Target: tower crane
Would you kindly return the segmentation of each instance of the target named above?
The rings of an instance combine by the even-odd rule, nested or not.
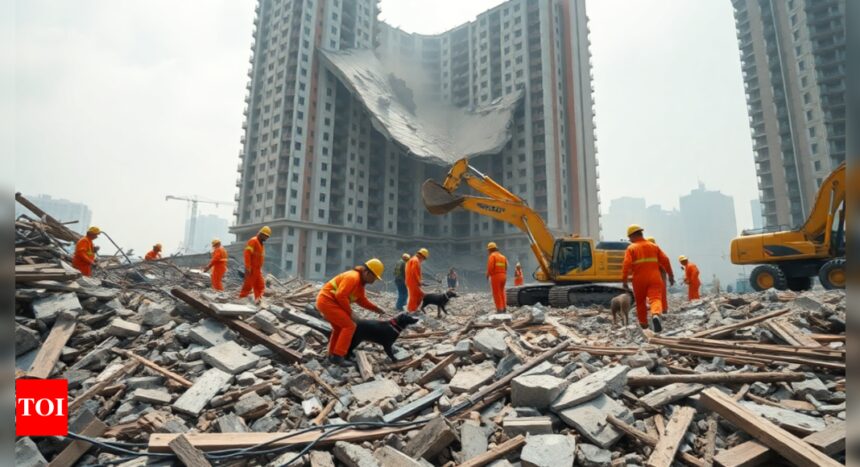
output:
[[[191,210],[189,225],[189,231],[186,240],[185,250],[191,247],[191,244],[194,240],[196,231],[197,215],[198,203],[211,204],[217,206],[231,206],[235,204],[233,202],[217,201],[202,199],[197,196],[186,197],[182,196],[166,195],[165,200],[166,201],[172,200],[185,201],[190,204]]]

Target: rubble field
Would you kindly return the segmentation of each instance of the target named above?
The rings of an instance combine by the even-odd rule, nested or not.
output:
[[[211,291],[206,274],[172,265],[169,260],[131,265],[109,260],[88,279],[70,267],[65,247],[77,237],[56,221],[20,218],[17,222],[15,338],[17,378],[66,378],[69,391],[69,437],[18,438],[16,465],[202,465],[419,466],[582,466],[841,465],[845,460],[845,291],[767,292],[742,295],[710,295],[690,303],[673,296],[659,336],[640,329],[631,310],[630,325],[614,324],[608,309],[520,307],[495,315],[489,293],[465,293],[448,304],[449,315],[421,314],[421,322],[403,331],[396,345],[398,361],[390,362],[378,345],[365,342],[356,355],[354,368],[333,367],[325,361],[329,324],[303,307],[314,300],[320,284],[270,278],[261,308],[236,298],[238,283],[227,283],[228,293]],[[394,295],[369,292],[370,299],[393,311]],[[375,315],[356,308],[353,317],[370,318]]]

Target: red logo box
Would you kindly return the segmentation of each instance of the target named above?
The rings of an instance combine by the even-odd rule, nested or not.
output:
[[[47,380],[29,379],[16,379],[16,436],[66,436],[68,432],[68,382],[64,379]]]

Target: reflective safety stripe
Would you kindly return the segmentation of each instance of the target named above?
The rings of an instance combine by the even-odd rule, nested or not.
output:
[[[497,267],[501,267],[506,268],[506,263],[502,262],[499,262],[495,263],[496,268]]]
[[[246,246],[245,250],[247,251],[249,250],[253,252],[254,251],[254,247],[249,245],[247,246]]]
[[[654,263],[658,262],[658,258],[642,258],[634,261],[633,260],[633,264],[650,263]]]

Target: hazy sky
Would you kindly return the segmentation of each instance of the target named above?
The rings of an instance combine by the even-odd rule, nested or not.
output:
[[[187,210],[185,203],[164,200],[165,195],[194,195],[213,200],[234,200],[252,26],[254,1],[209,0],[205,2],[78,0],[72,2],[36,1],[16,2],[14,55],[0,54],[4,71],[14,67],[15,189],[26,194],[44,193],[88,204],[93,211],[93,222],[109,232],[122,245],[141,254],[158,240],[172,253],[181,243]],[[751,226],[749,201],[757,196],[752,155],[731,4],[723,0],[696,2],[685,0],[590,0],[587,4],[591,33],[602,210],[608,209],[609,201],[620,196],[639,196],[671,208],[700,181],[735,198],[739,227]],[[441,32],[501,2],[494,0],[382,0],[382,18],[407,30],[426,33]],[[201,212],[232,218],[232,208],[201,207]]]

